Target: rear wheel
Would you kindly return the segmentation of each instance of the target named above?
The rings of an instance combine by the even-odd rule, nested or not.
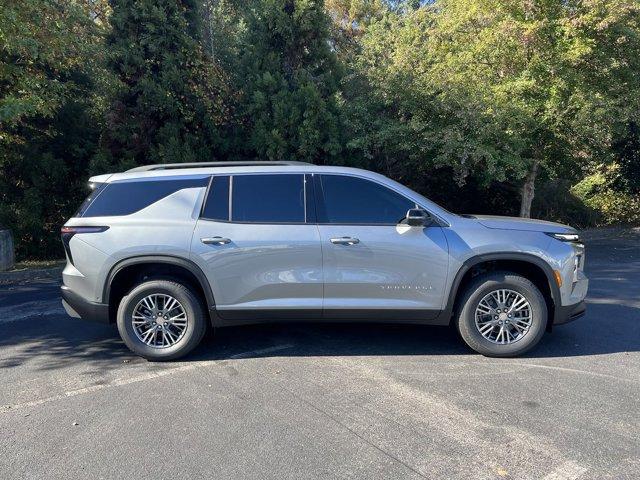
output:
[[[540,290],[527,278],[510,272],[494,272],[478,276],[467,288],[460,303],[461,307],[457,320],[457,327],[464,341],[474,350],[486,356],[503,357],[517,356],[534,347],[541,339],[545,331],[548,315],[546,302]]]
[[[117,324],[120,335],[127,346],[135,353],[149,360],[157,361],[177,359],[187,354],[199,344],[206,330],[206,321],[201,303],[197,296],[186,286],[171,280],[152,280],[137,285],[121,300],[117,316]]]

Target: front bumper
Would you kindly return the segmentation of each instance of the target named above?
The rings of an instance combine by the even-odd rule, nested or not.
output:
[[[108,304],[95,303],[86,300],[74,292],[68,287],[64,285],[61,286],[62,304],[68,314],[73,317],[87,320],[96,321],[102,323],[110,323]]]
[[[565,324],[577,319],[585,315],[586,311],[586,305],[584,300],[572,305],[562,306],[557,307],[555,312],[553,325],[558,325]]]

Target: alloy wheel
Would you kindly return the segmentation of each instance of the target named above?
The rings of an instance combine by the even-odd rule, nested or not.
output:
[[[188,319],[185,309],[179,301],[170,295],[166,294],[150,294],[141,299],[134,308],[131,319],[134,331],[138,339],[147,345],[154,348],[166,348],[177,344],[183,337],[187,329]]]
[[[532,323],[532,312],[530,302],[521,293],[508,289],[497,289],[484,296],[477,305],[475,312],[475,324],[478,331],[485,339],[496,344],[511,344],[521,340],[530,330]]]

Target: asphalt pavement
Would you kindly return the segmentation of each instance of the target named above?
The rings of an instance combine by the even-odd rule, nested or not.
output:
[[[451,329],[440,327],[336,324],[332,325],[289,324],[221,329],[184,361],[152,364],[131,354],[119,339],[116,328],[68,318],[61,307],[55,278],[0,287],[0,479],[71,479],[76,478],[161,479],[168,478],[245,479],[536,479],[555,480],[640,478],[640,232],[623,231],[594,235],[587,245],[587,273],[591,280],[587,316],[545,335],[537,349],[519,359],[487,359],[468,350]]]

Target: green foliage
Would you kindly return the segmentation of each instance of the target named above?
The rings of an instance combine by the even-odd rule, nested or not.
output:
[[[239,61],[242,49],[241,39],[247,34],[247,25],[246,21],[247,9],[251,3],[238,0],[203,0],[202,10],[203,14],[203,43],[206,53],[232,78],[231,83],[235,85],[241,85],[241,70]]]
[[[229,117],[226,80],[222,71],[205,57],[200,43],[197,5],[189,0],[114,0],[110,21],[112,28],[105,45],[109,53],[108,67],[118,78],[117,90],[111,101],[101,143],[103,148],[94,161],[94,171],[104,171],[114,168],[123,168],[148,163],[164,163],[198,161],[209,161],[219,158],[218,152],[224,145],[222,129]]]
[[[330,35],[330,41],[338,56],[341,61],[348,62],[350,57],[360,50],[360,42],[363,34],[371,23],[381,18],[387,10],[385,2],[381,0],[325,0],[325,8],[332,21]]]
[[[237,128],[238,148],[244,156],[272,160],[294,159],[318,163],[336,162],[342,147],[338,91],[341,73],[337,59],[328,42],[329,19],[324,10],[322,2],[314,0],[258,0],[244,10],[242,20],[247,26],[240,39],[239,74],[234,77],[239,82],[236,86],[241,93],[239,111],[242,116],[242,124]]]
[[[7,225],[14,231],[18,257],[62,257],[58,233],[60,227],[76,208],[88,175],[88,162],[94,151],[99,131],[97,119],[95,90],[102,80],[95,63],[100,57],[101,27],[89,19],[88,12],[81,3],[70,0],[19,0],[15,2],[4,2],[0,8],[0,223]]]
[[[571,181],[564,179],[552,179],[541,183],[537,190],[536,196],[533,202],[532,211],[534,217],[571,225],[576,228],[584,228],[591,227],[602,224],[604,220],[602,212],[585,203],[584,199],[572,191]]]
[[[84,197],[83,187],[89,175],[150,163],[237,159],[298,159],[316,163],[349,164],[372,169],[398,179],[455,211],[528,215],[530,204],[534,215],[580,225],[640,222],[640,5],[637,0],[443,0],[433,1],[390,0],[73,0],[20,0],[0,3],[0,221],[14,230],[20,257],[61,257],[57,230]]]
[[[616,157],[616,161],[619,166],[613,181],[613,187],[617,190],[636,195],[640,195],[640,125],[635,121],[630,121],[627,130],[622,137],[617,140],[613,145],[613,150]]]
[[[640,224],[640,195],[617,190],[612,185],[610,179],[617,176],[619,166],[615,165],[600,172],[588,176],[572,188],[571,192],[583,201],[585,205],[600,213],[600,217],[596,224],[601,225],[624,224]]]
[[[0,99],[0,123],[2,127],[2,138],[4,142],[18,141],[10,129],[28,123],[29,119],[36,116],[51,117],[67,98],[81,94],[72,73],[84,70],[84,63],[90,57],[94,31],[93,26],[78,2],[47,0],[18,0],[14,2],[3,2],[0,6]]]
[[[441,85],[443,80],[433,76],[433,54],[429,46],[434,17],[430,10],[423,8],[405,13],[389,12],[380,20],[369,25],[361,40],[361,52],[356,56],[345,92],[348,108],[346,113],[352,135],[349,144],[355,158],[364,158],[367,166],[406,181],[418,175],[430,175],[434,169],[449,167],[454,176],[447,179],[460,185],[469,174],[484,172],[483,183],[505,179],[506,165],[518,165],[519,159],[501,137],[501,131],[487,120],[481,104],[468,96],[449,96]]]
[[[477,181],[529,181],[532,193],[536,174],[541,169],[549,177],[578,176],[587,165],[611,156],[611,139],[638,105],[640,42],[638,23],[638,4],[633,1],[604,1],[558,2],[554,0],[532,2],[480,0],[442,0],[416,9],[404,7],[388,12],[382,20],[369,25],[361,40],[361,49],[352,62],[352,83],[347,90],[348,103],[357,107],[349,113],[353,136],[349,145],[385,171],[391,163],[404,170],[427,172],[444,164],[452,167],[459,182],[470,175]]]

